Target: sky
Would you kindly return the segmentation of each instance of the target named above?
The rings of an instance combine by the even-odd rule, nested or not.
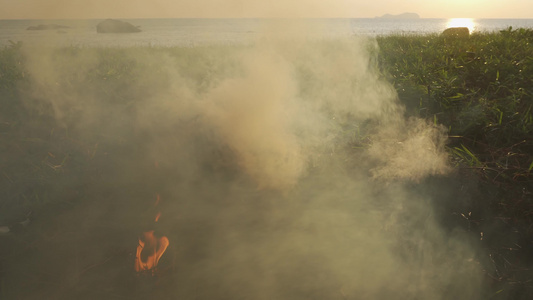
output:
[[[417,13],[423,18],[533,18],[533,0],[527,0],[377,0],[228,0],[0,0],[0,19],[60,19],[145,18],[220,18],[303,17],[331,17],[354,18],[371,18],[387,14],[398,14],[408,12]]]

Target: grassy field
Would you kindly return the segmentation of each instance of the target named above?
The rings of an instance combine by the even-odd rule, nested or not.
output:
[[[61,277],[60,268],[32,273],[24,284],[11,282],[7,272],[18,272],[18,279],[26,275],[24,268],[13,267],[9,262],[27,255],[37,262],[40,256],[31,253],[54,238],[54,233],[66,231],[65,242],[75,234],[61,227],[74,221],[67,216],[69,211],[83,211],[89,201],[99,201],[107,209],[115,211],[126,204],[141,215],[149,201],[106,203],[107,199],[120,188],[129,196],[150,198],[154,191],[174,183],[165,176],[160,176],[153,164],[171,174],[175,172],[158,165],[157,157],[172,157],[173,134],[177,131],[180,137],[187,137],[191,129],[210,137],[210,130],[195,127],[195,114],[180,113],[180,118],[168,120],[166,101],[177,96],[184,103],[205,94],[226,78],[237,76],[244,71],[235,52],[245,51],[247,47],[157,48],[81,48],[41,49],[47,54],[45,60],[35,59],[20,42],[0,50],[0,218],[6,225],[10,218],[25,219],[27,215],[41,227],[27,231],[22,224],[11,227],[11,234],[0,237],[0,296],[13,297],[18,294],[54,299],[76,294],[68,279],[51,294],[42,295],[43,289],[31,287],[44,285],[54,277]],[[533,29],[510,29],[494,33],[474,33],[468,38],[451,38],[438,35],[378,37],[374,53],[378,79],[391,82],[408,117],[415,117],[445,128],[448,138],[446,149],[454,180],[465,182],[472,194],[471,203],[451,202],[442,205],[440,220],[449,228],[458,227],[480,243],[479,262],[486,278],[485,296],[495,299],[529,299],[533,294],[533,143]],[[378,124],[361,122],[355,127],[348,117],[336,119],[334,126],[351,137],[347,140],[334,139],[331,152],[346,156],[372,146],[372,131]],[[189,147],[208,158],[198,167],[232,177],[230,149],[213,147],[207,138]],[[305,66],[305,57],[294,61],[296,75],[305,87],[300,95],[312,94],[319,89],[318,72]],[[331,50],[349,46],[343,44],[319,45],[317,52],[321,55]],[[70,245],[61,251],[76,253],[75,264],[85,251]],[[80,275],[101,267],[98,262],[72,272]],[[106,212],[89,210],[89,214],[98,215],[102,229],[106,224]],[[191,163],[183,159],[173,157],[170,166]],[[127,215],[120,220],[125,224],[140,223]],[[136,110],[144,100],[150,109],[146,111]],[[130,184],[140,182],[151,177],[143,188]],[[154,130],[169,143],[154,137]],[[148,103],[155,98],[162,100],[155,105]],[[116,254],[109,254],[100,261],[107,261]],[[154,153],[152,144],[157,144],[159,153]],[[112,290],[105,297],[116,296]],[[178,109],[188,110],[186,103]],[[347,145],[350,151],[340,153]],[[68,212],[56,218],[57,212]],[[439,179],[429,178],[427,184]],[[84,231],[87,236],[96,233]],[[131,164],[136,164],[140,173]]]

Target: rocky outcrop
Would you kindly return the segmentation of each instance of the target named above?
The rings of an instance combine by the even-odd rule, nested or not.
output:
[[[96,29],[97,29],[97,33],[130,33],[139,32],[141,31],[138,27],[131,24],[130,23],[118,20],[111,19],[107,19],[97,24]]]
[[[54,30],[70,28],[70,27],[62,25],[52,24],[39,24],[41,25],[34,26],[30,26],[26,29],[29,30]]]
[[[448,28],[443,31],[442,35],[446,37],[453,37],[464,38],[468,38],[470,34],[469,29],[466,27],[451,27],[453,28]]]

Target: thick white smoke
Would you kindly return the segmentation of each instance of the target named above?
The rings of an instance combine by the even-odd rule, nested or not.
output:
[[[168,277],[153,296],[207,299],[476,299],[480,277],[473,260],[473,252],[459,232],[445,232],[435,220],[430,198],[408,188],[429,177],[446,174],[449,170],[444,149],[446,131],[430,122],[407,117],[392,86],[381,77],[376,63],[379,50],[374,40],[362,38],[323,39],[288,29],[282,36],[270,35],[250,46],[213,46],[191,49],[82,49],[58,50],[26,49],[28,84],[22,92],[29,106],[38,105],[43,113],[51,112],[58,121],[58,127],[69,129],[69,138],[88,141],[99,146],[95,158],[106,163],[101,165],[103,180],[94,179],[90,188],[114,192],[101,194],[105,199],[87,203],[84,208],[68,212],[80,217],[90,210],[103,215],[112,208],[119,228],[134,227],[133,211],[143,210],[143,201],[136,199],[158,192],[162,193],[161,226],[171,240],[166,263],[175,265],[176,275]],[[98,220],[85,219],[80,231],[95,232],[101,227]],[[108,286],[95,272],[83,286],[94,292],[93,282]],[[92,262],[89,255],[80,258],[83,264]],[[100,244],[103,250],[97,256],[106,251],[105,238]],[[55,257],[45,251],[43,256]]]

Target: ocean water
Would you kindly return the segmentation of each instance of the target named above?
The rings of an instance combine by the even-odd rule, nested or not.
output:
[[[10,45],[10,41],[15,42],[21,41],[25,43],[49,45],[85,46],[192,46],[207,44],[225,44],[248,43],[262,37],[267,33],[278,32],[283,32],[288,23],[299,23],[299,28],[306,28],[300,32],[308,36],[322,38],[357,35],[374,36],[396,34],[413,34],[438,33],[450,26],[450,19],[391,19],[369,18],[367,19],[309,19],[297,21],[262,19],[135,19],[125,20],[136,26],[140,26],[143,32],[128,34],[96,34],[96,25],[102,20],[0,20],[0,46]],[[505,29],[511,26],[515,28],[533,28],[533,19],[473,19],[472,24],[474,31],[487,32]],[[42,24],[55,24],[69,26],[69,28],[58,30],[27,30],[28,27]]]

